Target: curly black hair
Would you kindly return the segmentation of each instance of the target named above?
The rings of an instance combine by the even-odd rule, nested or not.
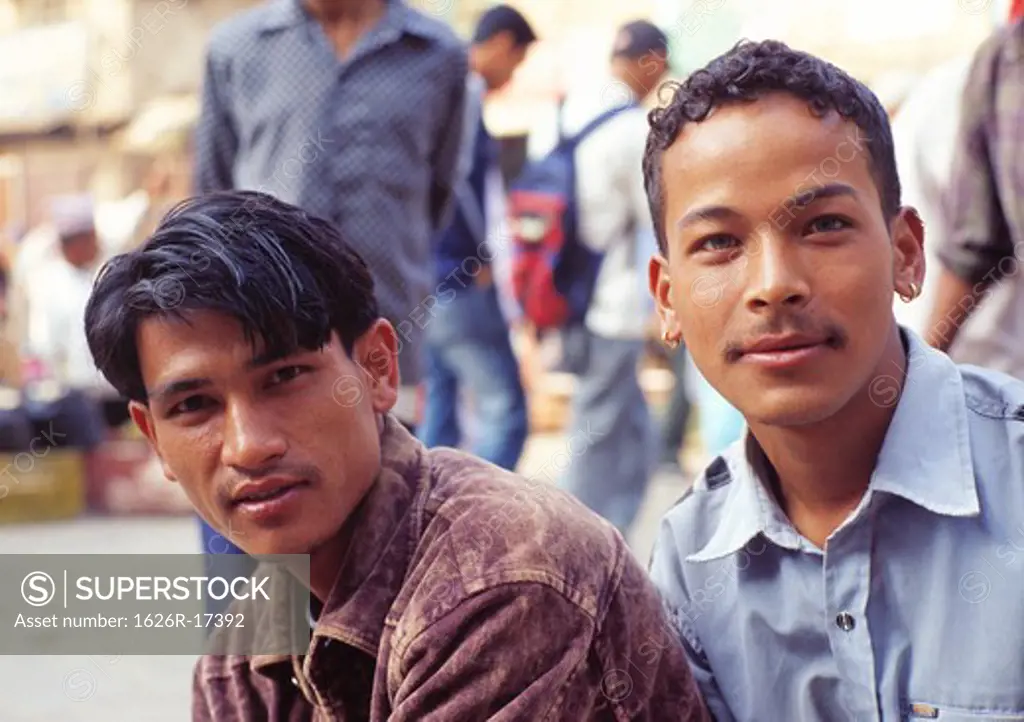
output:
[[[672,98],[666,106],[655,109],[649,115],[650,130],[643,161],[645,187],[660,250],[663,254],[668,252],[664,214],[664,192],[661,169],[664,152],[676,141],[686,122],[703,122],[715,108],[735,102],[750,102],[773,92],[787,93],[807,102],[812,111],[821,116],[834,112],[856,124],[865,140],[870,168],[879,191],[883,213],[889,221],[899,212],[901,191],[897,173],[891,129],[886,111],[878,99],[866,86],[835,66],[815,56],[792,49],[782,42],[769,40],[760,42],[743,41],[692,74],[681,84],[667,84],[665,88],[673,89]]]
[[[172,209],[141,248],[112,258],[101,270],[88,301],[84,319],[88,344],[98,369],[123,396],[143,403],[147,401],[136,348],[136,331],[143,320],[150,317],[185,317],[189,311],[210,310],[237,318],[253,348],[277,358],[302,349],[315,350],[325,346],[334,331],[350,353],[356,340],[379,318],[372,277],[363,259],[344,241],[335,225],[269,195],[250,191],[224,191],[185,200]]]

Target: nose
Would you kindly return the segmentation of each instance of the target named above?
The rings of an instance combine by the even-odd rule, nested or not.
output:
[[[801,307],[808,302],[810,293],[799,252],[794,244],[771,233],[761,235],[754,253],[747,255],[748,267],[745,301],[749,310],[760,311],[785,307]]]
[[[221,454],[223,464],[230,467],[251,470],[258,469],[283,456],[288,448],[287,439],[279,430],[274,418],[266,411],[261,410],[252,403],[235,401],[228,404],[225,412],[224,431]]]

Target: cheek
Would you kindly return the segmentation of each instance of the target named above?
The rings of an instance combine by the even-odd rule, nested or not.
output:
[[[212,486],[212,478],[216,472],[219,457],[217,452],[218,444],[212,429],[196,427],[190,429],[166,428],[157,430],[157,448],[165,465],[174,475],[176,480],[191,498],[205,495],[205,491]]]
[[[730,312],[741,290],[736,278],[724,267],[710,268],[693,268],[673,269],[670,295],[673,308],[688,345],[692,336],[695,343],[700,339],[720,336],[725,329]]]
[[[827,312],[838,317],[833,319],[850,327],[851,331],[859,327],[878,329],[878,318],[891,314],[893,299],[889,284],[879,281],[891,277],[891,264],[883,261],[871,262],[871,256],[875,254],[860,253],[830,264],[818,276],[815,292],[827,307]]]

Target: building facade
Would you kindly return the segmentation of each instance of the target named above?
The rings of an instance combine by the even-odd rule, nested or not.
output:
[[[195,98],[202,78],[203,49],[211,27],[223,18],[256,4],[255,0],[0,0],[0,122],[0,229],[16,234],[42,221],[48,197],[59,193],[91,191],[101,200],[118,198],[136,189],[157,154],[187,154],[187,129],[197,110]]]

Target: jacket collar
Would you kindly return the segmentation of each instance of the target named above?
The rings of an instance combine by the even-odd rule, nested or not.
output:
[[[430,483],[429,463],[423,445],[389,414],[381,439],[382,466],[378,478],[345,526],[343,533],[349,540],[349,550],[316,623],[310,648],[314,648],[321,639],[329,639],[347,644],[375,657],[381,641],[387,615],[399,593],[422,532],[422,505],[427,497]],[[259,671],[291,658],[284,655],[259,655],[252,658],[252,668]]]

